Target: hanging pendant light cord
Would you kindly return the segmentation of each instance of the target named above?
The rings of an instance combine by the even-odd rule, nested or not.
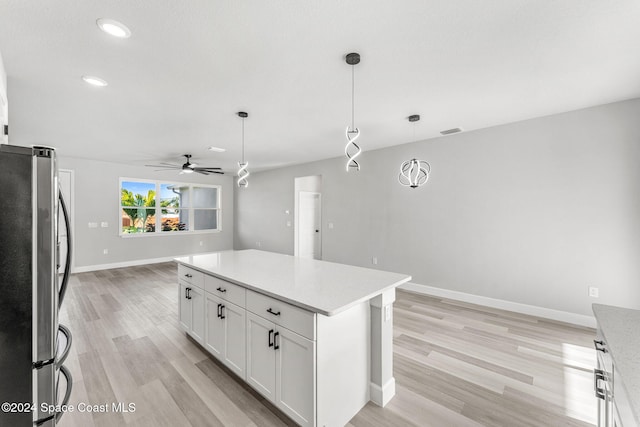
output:
[[[354,70],[355,66],[354,65],[350,66],[352,67],[352,125],[351,129],[353,130],[355,129],[355,125],[354,124],[355,120],[354,117],[355,115],[354,110],[355,112],[354,103],[355,83],[353,82],[355,81],[354,76]]]
[[[244,151],[245,153],[244,146],[244,123],[245,121],[243,117],[242,120],[242,163],[244,163]]]

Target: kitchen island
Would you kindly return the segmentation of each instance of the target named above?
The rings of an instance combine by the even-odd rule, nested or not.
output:
[[[201,254],[177,258],[179,280],[180,318],[183,329],[215,357],[300,425],[319,426],[338,426],[346,424],[369,400],[383,407],[395,394],[392,360],[392,306],[395,299],[395,288],[411,279],[408,275],[388,272],[255,250],[243,250]]]

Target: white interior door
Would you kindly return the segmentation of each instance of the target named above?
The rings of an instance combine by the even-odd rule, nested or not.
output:
[[[61,169],[59,172],[59,183],[61,191],[65,201],[65,204],[70,215],[70,219],[73,218],[72,213],[72,201],[73,197],[72,188],[72,171]],[[64,273],[66,257],[67,257],[67,231],[61,208],[60,208],[58,220],[58,225],[59,235],[58,239],[60,246],[60,252],[59,264],[60,262],[59,274]]]
[[[298,256],[305,258],[322,259],[321,248],[321,194],[316,192],[310,192],[300,191],[298,205],[299,212],[298,217]]]

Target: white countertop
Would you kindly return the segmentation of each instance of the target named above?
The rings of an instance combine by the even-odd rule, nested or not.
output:
[[[614,382],[621,381],[629,399],[636,421],[640,426],[640,310],[634,310],[599,304],[593,304],[592,308],[605,342],[609,349],[614,364],[620,375],[614,378]]]
[[[290,303],[299,307],[328,316],[334,315],[359,303],[370,299],[389,289],[394,288],[410,280],[411,276],[371,269],[256,250],[235,250],[193,255],[175,258],[176,262]]]

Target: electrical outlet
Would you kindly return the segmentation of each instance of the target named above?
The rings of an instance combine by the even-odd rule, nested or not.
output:
[[[203,246],[203,241],[200,241],[199,244],[201,246]]]
[[[286,225],[287,227],[291,227],[292,224],[291,221],[286,221]]]
[[[103,254],[106,254],[104,255],[108,254],[108,249],[103,249]]]
[[[588,288],[589,296],[593,298],[598,298],[599,296],[599,288],[595,287],[590,287]]]
[[[101,222],[101,227],[103,228],[107,228],[108,226],[108,222]]]
[[[335,228],[334,227],[334,223],[333,222],[329,222],[328,224],[328,228],[331,229]]]
[[[261,242],[259,241],[256,242],[256,247],[260,248],[261,246]]]
[[[98,223],[96,222],[89,222],[88,224],[88,228],[96,228],[98,227]]]
[[[373,256],[375,257],[372,257],[372,261],[371,261],[373,265],[377,265],[378,264],[378,260],[377,257]]]

